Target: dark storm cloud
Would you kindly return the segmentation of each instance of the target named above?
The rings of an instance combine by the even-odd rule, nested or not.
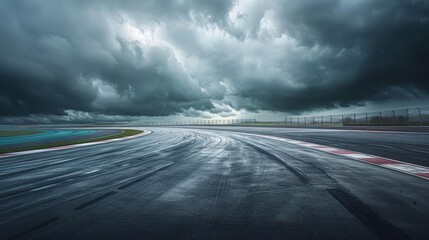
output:
[[[169,115],[190,107],[202,110],[213,107],[208,97],[201,92],[197,81],[191,78],[175,57],[170,48],[159,45],[151,45],[143,46],[134,40],[127,39],[122,35],[119,23],[106,21],[107,18],[122,18],[98,3],[82,3],[50,1],[42,4],[29,1],[12,1],[1,3],[1,34],[0,45],[3,53],[0,59],[0,102],[3,115],[54,114],[62,114],[66,109],[120,115]]]
[[[299,96],[293,96],[293,99],[300,100],[304,105],[296,105],[296,109],[315,106],[323,107],[333,103],[344,105],[364,100],[380,100],[384,98],[400,98],[410,95],[420,95],[422,90],[427,93],[429,89],[429,82],[427,78],[429,72],[426,59],[429,53],[429,2],[423,1],[295,1],[292,8],[285,4],[281,9],[277,18],[282,24],[284,30],[290,29],[291,35],[297,38],[305,46],[311,47],[317,45],[325,46],[336,52],[358,52],[355,63],[352,56],[344,55],[329,59],[323,59],[315,64],[322,66],[329,71],[345,72],[349,69],[355,69],[354,73],[348,76],[349,80],[341,79],[336,79],[326,86],[322,85],[312,84]],[[322,72],[316,73],[317,76],[326,76]],[[318,80],[329,80],[329,76]],[[305,67],[312,72],[315,68]],[[310,99],[301,96],[315,96]],[[285,106],[289,108],[294,108],[294,106]]]
[[[171,18],[178,19],[182,18],[187,19],[191,16],[188,16],[193,13],[209,20],[216,21],[224,21],[226,14],[233,5],[235,1],[225,0],[210,1],[198,0],[189,0],[185,1],[177,0],[158,0],[132,1],[112,0],[108,2],[116,11],[121,10],[125,11],[133,16],[133,17],[142,21],[158,21],[171,20]]]
[[[240,80],[230,83],[236,86],[236,106],[254,109],[265,109],[297,112],[317,108],[326,108],[338,106],[347,106],[365,101],[379,101],[385,99],[422,96],[429,91],[428,70],[426,57],[429,53],[428,43],[429,37],[429,3],[425,1],[348,1],[328,0],[326,1],[286,1],[272,3],[271,20],[275,29],[274,34],[286,33],[297,41],[298,47],[309,50],[298,53],[289,53],[292,60],[288,59],[287,52],[281,62],[267,54],[264,59],[276,67],[285,71],[270,78],[252,74],[248,77],[239,78],[244,75],[234,70],[244,68],[238,65],[231,73]],[[291,86],[291,82],[297,84],[296,88]],[[246,34],[254,38],[254,33]],[[310,57],[302,57],[309,53]],[[244,28],[246,32],[250,28]],[[284,80],[290,78],[290,82]]]
[[[80,117],[87,119],[96,115],[165,116],[181,113],[186,116],[232,116],[238,110],[296,112],[352,105],[400,98],[411,99],[428,95],[429,89],[427,58],[429,51],[429,3],[425,1],[380,0],[272,1],[191,1],[168,0],[156,1],[53,1],[1,1],[0,9],[0,115],[5,116],[66,115],[72,120]]]

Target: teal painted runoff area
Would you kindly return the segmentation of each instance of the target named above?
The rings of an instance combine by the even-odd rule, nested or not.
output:
[[[56,129],[58,130],[39,130],[42,132],[34,134],[24,135],[5,137],[0,137],[0,146],[14,145],[21,144],[36,142],[55,140],[55,139],[59,140],[72,137],[71,138],[84,136],[94,134],[97,130],[76,129],[68,130]]]

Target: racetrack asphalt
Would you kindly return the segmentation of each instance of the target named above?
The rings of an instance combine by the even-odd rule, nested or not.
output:
[[[203,129],[189,128],[152,128],[149,135],[128,140],[64,150],[4,158],[0,160],[0,239],[319,239],[429,239],[429,234],[426,229],[429,224],[429,180],[332,154],[266,137],[274,136],[328,145],[427,166],[429,137],[428,133],[384,132],[314,129],[212,127]]]

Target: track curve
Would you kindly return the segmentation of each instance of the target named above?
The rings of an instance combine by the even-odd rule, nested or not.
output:
[[[424,227],[429,221],[429,195],[427,189],[429,181],[349,159],[267,138],[251,136],[243,133],[210,129],[149,128],[153,133],[143,137],[122,141],[72,149],[6,158],[0,161],[0,233],[3,239],[243,239],[417,239],[427,239],[428,235]]]

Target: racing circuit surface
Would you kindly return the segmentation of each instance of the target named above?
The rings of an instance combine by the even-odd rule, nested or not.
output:
[[[418,165],[424,170],[429,164],[429,134],[424,132],[381,132],[319,129],[210,127],[202,129],[184,128],[147,128],[152,134],[127,140],[56,151],[9,157],[0,159],[0,239],[319,239],[429,239],[429,179],[364,162],[358,160],[281,140],[291,139],[354,151]]]

